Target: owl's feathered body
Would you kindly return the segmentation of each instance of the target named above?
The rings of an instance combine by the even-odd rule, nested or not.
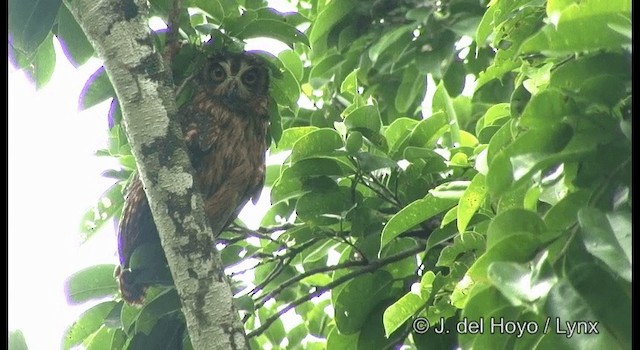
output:
[[[265,170],[266,137],[268,122],[268,71],[259,59],[247,54],[215,56],[205,64],[201,74],[193,78],[194,94],[191,101],[179,109],[182,129],[191,161],[195,171],[196,185],[203,197],[206,216],[213,231],[216,235],[236,218],[239,212],[250,199],[256,202],[263,186]],[[128,270],[132,252],[143,243],[160,242],[142,183],[136,174],[129,186],[122,218],[119,228],[118,245],[120,260],[118,279],[123,299],[130,303],[141,303],[148,283],[140,282],[136,272]]]

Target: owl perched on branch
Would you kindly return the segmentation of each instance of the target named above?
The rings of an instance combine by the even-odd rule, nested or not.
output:
[[[226,53],[216,55],[208,59],[203,66],[192,78],[193,94],[191,100],[179,108],[182,130],[194,170],[197,189],[202,193],[205,213],[215,235],[233,221],[250,198],[256,202],[263,186],[265,170],[266,135],[268,125],[269,73],[263,61],[258,57],[249,53],[233,54]],[[143,302],[145,290],[154,278],[144,274],[153,274],[143,269],[130,269],[132,253],[140,246],[152,244],[159,246],[159,237],[141,181],[136,174],[129,185],[118,233],[118,250],[121,264],[116,272],[123,300],[137,305]]]

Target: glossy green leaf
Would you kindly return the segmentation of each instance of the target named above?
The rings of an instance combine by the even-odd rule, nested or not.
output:
[[[597,209],[591,208],[582,208],[578,213],[578,219],[581,229],[582,238],[586,248],[589,252],[603,262],[621,277],[630,282],[632,281],[631,254],[627,255],[625,251],[622,247],[631,245],[631,220],[630,216],[617,216],[624,219],[617,221],[623,224],[615,226],[619,231],[615,233],[606,215]]]
[[[534,95],[526,106],[520,119],[521,125],[529,127],[544,127],[562,121],[562,119],[574,113],[575,109],[571,105],[571,101],[566,95],[555,89],[550,88],[544,90],[538,94]]]
[[[309,41],[305,35],[290,24],[279,20],[269,19],[257,19],[250,22],[244,27],[242,31],[237,34],[237,38],[244,39],[263,37],[269,37],[280,41],[292,47],[294,43],[302,43],[308,46],[309,45]]]
[[[335,315],[336,325],[342,334],[353,334],[366,327],[369,314],[376,306],[379,302],[387,298],[391,290],[392,278],[386,271],[378,271],[372,274],[365,274],[358,277],[349,282],[339,293],[334,299]]]
[[[55,68],[56,56],[53,44],[53,39],[52,35],[49,35],[37,50],[34,61],[34,77],[36,84],[36,88],[40,89],[48,83],[52,76]]]
[[[357,5],[355,1],[351,0],[344,0],[340,1],[332,1],[319,13],[311,29],[309,36],[309,41],[314,45],[321,38],[330,31],[335,24],[339,22]]]
[[[403,36],[408,36],[412,28],[412,25],[404,25],[406,26],[401,26],[383,35],[379,41],[373,46],[369,50],[369,57],[373,62],[377,61],[379,57],[383,54],[383,52],[393,45],[395,43]]]
[[[589,348],[596,349],[623,349],[629,347],[621,347],[619,342],[623,339],[616,340],[607,328],[601,323],[602,321],[593,311],[589,304],[572,285],[568,280],[562,280],[553,287],[546,301],[545,310],[550,317],[550,329],[553,330],[553,334],[557,335],[566,346],[571,349],[585,349]],[[575,328],[579,322],[583,322],[583,329],[581,333],[575,333]],[[591,333],[591,326],[597,321],[596,328],[598,334]],[[598,303],[601,304],[606,303],[604,295],[600,295]],[[570,327],[574,327],[574,331],[569,338]],[[592,274],[585,269],[582,273]],[[600,282],[600,286],[606,285]]]
[[[376,133],[381,129],[382,123],[379,112],[377,106],[371,105],[367,105],[358,108],[354,110],[345,116],[344,121],[345,125],[349,130],[354,129],[365,129],[370,130]]]
[[[88,337],[102,327],[105,319],[117,303],[114,301],[107,301],[96,305],[81,314],[77,321],[66,330],[64,335],[62,348],[66,350],[80,344]]]
[[[613,335],[622,348],[626,348],[630,347],[632,333],[631,324],[632,315],[631,298],[626,288],[621,288],[621,285],[618,283],[619,279],[614,277],[599,264],[591,263],[585,263],[577,266],[569,272],[568,277],[571,284],[584,300],[586,308],[593,313],[595,317],[585,319],[599,322],[598,330],[607,330]]]
[[[330,81],[335,71],[340,65],[343,61],[344,57],[339,54],[335,53],[329,53],[322,58],[319,62],[315,63],[311,69],[309,75],[309,81],[312,86],[317,89],[321,88],[325,84]]]
[[[79,67],[88,61],[94,54],[94,50],[83,31],[75,19],[66,6],[61,6],[58,15],[58,27],[56,35],[60,41],[60,43],[66,56],[75,67]]]
[[[403,296],[385,310],[383,318],[385,332],[385,336],[388,336],[400,327],[413,315],[424,306],[424,302],[419,295],[409,292]]]
[[[429,193],[427,196],[408,205],[394,215],[384,227],[381,238],[381,246],[383,247],[399,235],[404,232],[438,214],[450,208],[455,205],[455,201],[451,199],[441,198],[436,197]]]
[[[424,89],[426,85],[426,75],[421,74],[414,66],[409,66],[404,71],[399,89],[394,102],[395,108],[401,113],[407,113],[418,97],[420,97],[424,93]]]
[[[608,24],[615,23],[617,16],[631,17],[631,3],[627,0],[614,0],[604,3],[597,0],[590,0],[572,4],[563,8],[552,6],[547,7],[547,15],[555,21],[546,25],[541,31],[523,43],[522,52],[543,52],[555,55],[577,52],[611,49],[630,44],[629,38],[612,29]]]
[[[460,199],[458,204],[457,217],[457,224],[459,232],[461,233],[465,231],[470,220],[483,203],[487,194],[487,190],[485,182],[485,176],[481,174],[476,174],[468,187]]]
[[[547,226],[551,230],[562,230],[567,229],[577,222],[578,218],[577,214],[580,209],[588,204],[589,199],[591,195],[589,190],[581,190],[570,194],[569,194],[562,199],[551,208],[549,210],[544,216],[544,220]]]
[[[390,150],[397,150],[397,145],[407,138],[415,126],[418,122],[417,120],[403,117],[395,120],[388,126],[384,132],[384,135],[388,142]]]
[[[10,0],[8,3],[8,27],[10,43],[15,49],[20,50],[22,54],[29,56],[35,52],[49,34],[54,23],[59,9],[62,3],[62,0],[51,0],[47,1],[31,0]]]
[[[181,307],[180,300],[175,290],[170,290],[167,292],[162,294],[145,304],[138,317],[135,324],[135,332],[138,333],[150,334],[153,329],[160,318],[168,314],[179,312]]]
[[[114,296],[118,290],[118,286],[114,277],[115,265],[111,264],[104,264],[90,267],[77,272],[69,277],[65,282],[65,293],[67,297],[67,302],[71,304],[76,304],[85,302],[91,300],[109,296]]]
[[[278,57],[283,64],[292,74],[299,82],[303,80],[304,71],[302,62],[299,56],[294,51],[290,50],[284,50],[278,54]]]
[[[300,87],[299,83],[293,75],[288,69],[284,69],[284,71],[281,78],[273,79],[270,91],[274,99],[278,104],[291,107],[295,106],[300,96]]]
[[[565,153],[561,152],[573,135],[573,130],[568,124],[558,123],[547,128],[533,129],[521,135],[518,139],[497,155],[490,164],[490,168],[487,177],[487,184],[490,191],[494,194],[500,194],[507,190],[514,183],[523,182],[528,179],[537,171],[558,163],[564,159],[574,159],[579,154]]]
[[[291,159],[294,163],[303,159],[315,156],[326,155],[330,154],[337,149],[344,146],[341,136],[334,129],[317,129],[299,138],[292,147]]]
[[[532,260],[540,245],[541,244],[539,238],[532,234],[528,233],[515,233],[506,237],[489,247],[484,254],[479,257],[469,269],[467,273],[473,281],[480,282],[487,281],[487,271],[492,262],[501,261],[523,263]]]
[[[548,257],[548,251],[544,251],[529,263],[525,264],[497,261],[492,263],[488,268],[487,275],[489,279],[503,294],[514,305],[528,304],[545,297],[557,280],[552,267],[547,259]]]
[[[291,150],[295,142],[304,136],[315,130],[318,130],[318,128],[313,126],[305,126],[301,127],[294,127],[284,130],[282,135],[278,143],[277,147],[270,148],[270,154],[276,154],[286,150]]]
[[[108,76],[105,71],[104,67],[100,67],[97,71],[92,74],[85,84],[80,94],[79,105],[79,110],[85,110],[106,100],[115,97],[115,92]]]
[[[88,240],[106,224],[112,221],[113,217],[120,214],[124,203],[123,190],[123,184],[118,182],[105,191],[100,198],[95,206],[89,209],[83,216],[80,227],[80,232],[82,236],[82,241],[85,242]]]
[[[494,287],[487,284],[476,284],[469,293],[468,300],[462,311],[461,317],[462,319],[466,318],[467,320],[479,323],[481,319],[488,321],[488,315],[506,307],[510,305],[507,299]],[[460,346],[464,348],[471,348],[475,339],[475,334],[468,332],[459,335]],[[488,328],[483,329],[488,333]],[[469,323],[467,322],[467,328]]]
[[[532,211],[523,209],[509,209],[511,210],[506,210],[497,215],[490,223],[487,232],[487,248],[490,248],[503,239],[516,233],[520,233],[525,232],[536,236],[546,232],[547,229],[545,224],[538,214]]]
[[[347,188],[341,187],[334,191],[324,192],[310,192],[303,195],[299,198],[296,207],[296,212],[299,219],[307,222],[319,224],[329,224],[338,220],[342,215],[342,213],[349,209],[352,205],[351,193]]]

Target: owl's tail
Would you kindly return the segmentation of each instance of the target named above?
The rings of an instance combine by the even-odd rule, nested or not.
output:
[[[120,265],[116,271],[116,276],[119,286],[120,292],[122,297],[125,302],[135,305],[143,305],[145,292],[148,287],[147,285],[140,283],[136,281],[134,273],[129,269],[123,269]]]

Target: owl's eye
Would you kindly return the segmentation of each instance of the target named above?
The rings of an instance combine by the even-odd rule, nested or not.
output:
[[[245,84],[250,85],[254,85],[252,84],[256,83],[258,77],[257,73],[255,69],[251,69],[242,75],[242,80]]]
[[[221,82],[226,79],[226,73],[223,67],[219,64],[216,64],[212,67],[211,72],[211,76],[213,80],[217,82]]]

